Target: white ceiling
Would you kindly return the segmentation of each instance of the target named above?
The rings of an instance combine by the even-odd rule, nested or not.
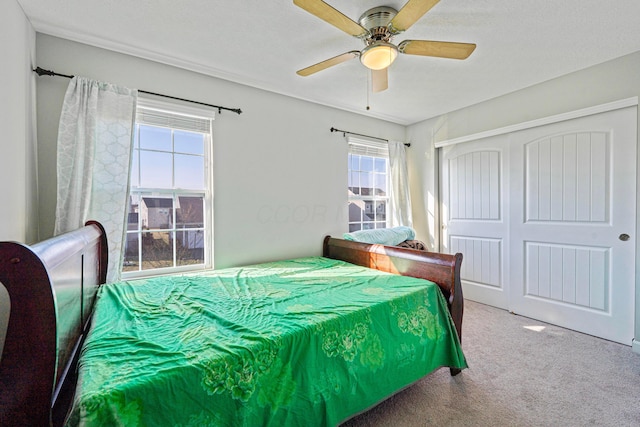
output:
[[[383,93],[367,95],[368,70],[355,59],[307,77],[299,77],[294,71],[348,51],[362,49],[362,42],[304,11],[288,0],[18,0],[37,31],[174,65],[251,86],[407,125],[514,91],[574,71],[640,50],[640,0],[442,0],[406,32],[394,37],[395,44],[406,39],[420,39],[477,43],[476,51],[465,61],[401,55],[389,69],[389,89]],[[406,0],[328,0],[329,4],[354,20],[369,8],[385,5],[400,9]],[[75,70],[54,70],[58,72],[73,74]]]

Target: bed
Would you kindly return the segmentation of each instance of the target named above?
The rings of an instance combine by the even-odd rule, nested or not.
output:
[[[0,280],[9,294],[11,310],[0,366],[0,425],[300,425],[336,425],[441,367],[449,367],[453,376],[467,366],[460,345],[463,304],[459,275],[462,256],[367,244],[325,237],[322,257],[306,257],[210,272],[104,285],[107,252],[104,232],[99,224],[91,221],[84,228],[29,247],[8,242],[0,243]],[[179,331],[167,332],[165,322],[181,324]]]

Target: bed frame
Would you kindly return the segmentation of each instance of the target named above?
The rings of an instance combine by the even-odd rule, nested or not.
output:
[[[62,426],[72,402],[77,377],[76,368],[79,351],[89,326],[97,289],[106,279],[107,257],[107,242],[103,227],[95,221],[89,221],[83,228],[28,246],[13,242],[0,242],[0,282],[9,294],[10,310],[0,362],[0,426]],[[438,284],[446,298],[459,338],[461,334],[463,302],[459,276],[462,254],[447,255],[402,248],[351,242],[326,236],[323,246],[323,256],[393,273],[428,279]],[[3,334],[3,311],[0,303],[0,339]],[[452,376],[458,374],[460,369],[451,369]],[[0,302],[6,298],[0,288]]]

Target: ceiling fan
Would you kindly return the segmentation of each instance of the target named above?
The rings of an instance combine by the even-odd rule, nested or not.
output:
[[[320,62],[297,71],[299,76],[307,76],[354,58],[359,57],[362,64],[372,70],[372,92],[380,92],[388,89],[388,76],[387,69],[400,53],[404,54],[459,59],[466,59],[475,50],[476,44],[451,42],[420,40],[405,40],[397,45],[392,43],[392,38],[405,31],[432,8],[440,0],[410,0],[398,11],[391,7],[385,6],[376,7],[368,10],[361,15],[357,23],[322,0],[293,0],[294,4],[352,36],[362,39],[365,45],[361,51],[353,50]]]

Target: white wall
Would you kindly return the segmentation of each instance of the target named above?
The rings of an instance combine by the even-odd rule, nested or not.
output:
[[[42,34],[37,34],[37,60],[39,66],[66,74],[81,75],[130,87],[241,109],[243,114],[224,112],[216,117],[213,134],[214,152],[214,223],[215,267],[219,268],[261,261],[320,254],[324,234],[340,235],[347,230],[347,146],[342,136],[328,131],[332,127],[393,139],[404,140],[406,127],[314,104],[149,61]],[[55,156],[58,120],[68,80],[60,77],[40,77],[37,82],[40,185],[40,211],[41,237],[46,237],[52,233],[55,208]]]
[[[38,236],[36,211],[37,205],[35,158],[34,105],[34,78],[31,68],[35,58],[35,33],[20,7],[15,0],[5,0],[0,15],[0,57],[2,61],[0,68],[0,127],[2,134],[0,141],[0,194],[2,198],[0,205],[0,240],[13,240],[30,243],[36,241]]]
[[[435,207],[428,206],[428,199],[437,192],[437,152],[433,143],[520,123],[557,114],[576,110],[640,95],[640,52],[623,57],[500,97],[409,126],[407,130],[407,135],[412,144],[411,149],[415,156],[408,167],[419,170],[410,176],[410,184],[414,189],[414,218],[429,218],[438,214]],[[439,223],[435,220],[433,226],[424,222],[415,222],[416,234],[436,245],[439,239]],[[636,266],[636,322],[635,329],[636,343],[633,348],[640,352],[640,272]],[[637,267],[640,260],[640,246],[636,235]],[[640,193],[638,197],[639,206],[637,210],[640,214]],[[637,220],[637,230],[640,230],[640,221]],[[636,187],[640,190],[640,181]],[[630,176],[631,180],[639,178]]]
[[[33,244],[37,239],[36,207],[37,208],[35,181],[35,142],[33,102],[35,84],[31,70],[32,60],[35,56],[35,32],[15,0],[3,1],[2,12],[0,16],[0,57],[2,61],[0,68],[0,127],[2,134],[0,141],[0,226],[0,240],[11,240]],[[10,308],[9,297],[5,287],[0,282],[0,357],[3,349]]]

